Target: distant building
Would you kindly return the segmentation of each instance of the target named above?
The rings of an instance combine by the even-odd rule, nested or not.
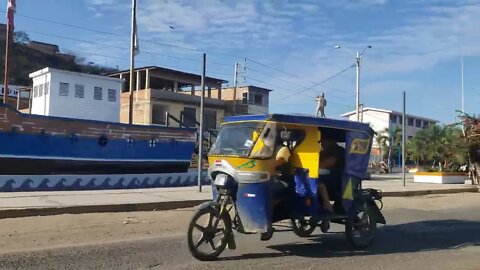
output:
[[[401,130],[403,121],[402,113],[390,110],[367,107],[360,111],[360,116],[361,122],[369,123],[372,128],[375,132],[389,131],[384,133],[384,135],[390,136],[393,131],[397,128]],[[437,124],[440,121],[424,117],[407,114],[406,117],[406,128],[405,132],[407,140],[413,138],[417,132],[428,126]],[[342,116],[348,118],[349,120],[356,121],[356,115],[354,111],[343,114]],[[379,147],[374,140],[372,152],[372,155],[379,155]]]
[[[180,122],[187,127],[197,127],[200,116],[200,96],[195,94],[201,83],[201,75],[154,66],[135,68],[134,74],[133,115],[133,123],[137,124],[152,125],[150,124],[158,125],[181,126]],[[212,96],[212,89],[221,87],[225,80],[209,77],[205,77],[205,125],[207,129],[217,129],[222,122],[225,112],[225,101],[221,100],[222,92],[216,92],[216,96]],[[129,70],[125,70],[109,74],[109,76],[119,78],[124,80],[121,97],[121,101],[120,118],[122,123],[128,123],[129,101]]]
[[[265,114],[269,113],[269,93],[273,90],[250,85],[251,86],[243,86],[235,88],[233,87],[221,88],[221,94],[220,99],[224,100],[226,104],[226,115],[258,114]],[[214,97],[218,97],[218,89],[212,89],[210,94]],[[200,96],[201,90],[195,91],[195,95]]]
[[[24,91],[20,91],[20,90],[29,88],[29,86],[12,85],[8,85],[9,90],[8,91],[8,96],[11,97],[17,98],[17,97],[20,92],[20,97],[23,98],[28,98],[29,95],[28,92]],[[2,84],[0,84],[1,89],[0,96],[2,96],[3,98],[4,92],[4,85]]]
[[[31,113],[41,115],[95,120],[115,122],[119,122],[120,118],[120,93],[122,82],[120,79],[108,77],[68,71],[50,68],[45,68],[28,75],[33,80],[32,101]]]
[[[42,52],[46,54],[55,55],[60,52],[58,45],[52,44],[36,41],[30,41],[28,47],[29,45],[29,48]]]

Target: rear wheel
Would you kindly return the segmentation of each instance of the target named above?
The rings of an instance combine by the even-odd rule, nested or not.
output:
[[[315,229],[317,224],[316,223],[311,217],[306,217],[302,218],[296,219],[291,219],[291,220],[293,231],[297,236],[302,237],[307,237],[311,236],[311,235]]]
[[[199,210],[195,213],[189,225],[187,234],[188,242],[188,246],[192,256],[201,261],[209,261],[214,260],[223,252],[227,245],[231,232],[231,224],[228,219],[227,214],[221,215],[219,213],[214,207],[208,207]]]
[[[373,242],[375,235],[377,224],[373,217],[372,212],[369,205],[366,203],[362,210],[358,211],[352,216],[347,220],[345,227],[346,234],[347,238],[352,245],[356,248],[365,248]]]

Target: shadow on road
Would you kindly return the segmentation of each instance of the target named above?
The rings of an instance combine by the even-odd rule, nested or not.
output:
[[[417,252],[422,251],[431,251],[453,249],[459,249],[470,246],[480,246],[480,222],[476,221],[456,220],[434,220],[379,227],[376,238],[372,246],[365,250],[360,251],[354,250],[345,238],[343,233],[338,233],[324,234],[309,238],[307,243],[298,243],[274,245],[267,247],[280,252],[278,253],[269,253],[247,254],[234,257],[222,258],[226,260],[270,258],[270,257],[293,256],[320,258],[358,256]]]

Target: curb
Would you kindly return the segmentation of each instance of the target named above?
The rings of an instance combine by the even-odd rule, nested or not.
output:
[[[473,186],[472,187],[456,188],[446,189],[428,190],[424,190],[402,191],[392,191],[382,192],[382,196],[385,197],[401,197],[416,196],[420,196],[436,194],[452,194],[456,193],[475,192],[480,192],[480,188]]]
[[[64,207],[34,208],[25,208],[0,210],[0,219],[15,218],[38,216],[43,216],[67,214],[105,213],[118,212],[151,211],[156,211],[169,210],[181,208],[195,207],[204,202],[210,201],[212,199],[203,199],[199,200],[177,201],[142,203],[115,204],[107,205],[70,206]],[[435,194],[449,194],[471,192],[480,192],[480,188],[472,186],[473,187],[456,188],[436,190],[397,191],[382,192],[382,197],[398,197],[421,196]]]
[[[67,214],[103,213],[114,212],[123,212],[146,211],[158,211],[192,207],[196,206],[211,199],[205,200],[174,201],[164,202],[142,203],[117,204],[109,205],[99,205],[77,206],[58,207],[40,208],[24,208],[0,210],[0,219],[15,218],[38,216],[43,216]]]

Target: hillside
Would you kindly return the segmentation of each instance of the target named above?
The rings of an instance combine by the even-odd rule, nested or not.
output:
[[[69,61],[59,56],[47,54],[30,48],[26,45],[21,43],[13,43],[11,47],[10,56],[9,85],[31,85],[31,80],[28,76],[28,74],[43,68],[47,67],[94,74],[100,74],[114,71],[117,69],[95,65],[90,65],[84,64],[82,59],[77,58],[73,61]],[[0,81],[3,85],[4,73],[4,63],[5,43],[0,41]]]

